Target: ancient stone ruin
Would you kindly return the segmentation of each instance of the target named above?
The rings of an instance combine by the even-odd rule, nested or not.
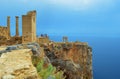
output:
[[[36,11],[31,11],[26,14],[28,15],[23,15],[22,18],[22,43],[32,42],[36,42]]]
[[[14,36],[9,35],[11,34],[10,31],[10,16],[7,17],[7,27],[1,26],[0,27],[0,45],[5,45],[5,44],[9,45],[16,44],[18,42],[19,43],[26,43],[33,42],[44,43],[48,43],[49,41],[49,40],[48,36],[46,36],[36,37],[36,11],[35,10],[33,11],[29,11],[26,15],[22,15],[22,36],[19,35],[19,16],[16,16],[16,35]],[[14,41],[18,41],[16,42]]]
[[[7,26],[0,26],[0,37],[5,37],[6,39],[10,39],[11,35],[10,34],[10,16],[8,16],[7,19]],[[0,38],[1,40],[3,39],[1,38]]]
[[[26,15],[22,15],[22,36],[19,35],[19,16],[16,16],[16,34],[15,36],[11,36],[10,33],[11,33],[10,28],[10,16],[7,17],[7,26],[0,26],[0,78],[7,79],[10,77],[13,79],[58,79],[93,79],[92,60],[92,48],[85,42],[69,42],[67,36],[64,36],[62,42],[55,42],[50,40],[48,35],[46,34],[41,34],[41,36],[36,36],[36,12],[35,10],[33,11],[29,11]],[[44,68],[47,72],[43,74],[41,74],[44,70]],[[60,78],[56,77],[59,73],[60,74]],[[42,59],[45,62],[41,62]],[[12,66],[8,66],[9,63]],[[42,64],[44,66],[38,66]],[[17,64],[15,60],[19,61],[17,62]],[[12,70],[12,72],[8,71],[11,70]],[[46,68],[48,68],[48,72],[47,70]],[[17,55],[18,57],[18,58],[16,57]],[[22,63],[22,64],[20,63],[21,61]],[[52,70],[50,69],[51,67],[52,69]],[[5,60],[8,59],[10,60]],[[18,65],[20,66],[15,66]],[[39,70],[41,69],[42,71]],[[34,63],[33,61],[34,59]],[[25,64],[25,68],[24,66]],[[35,68],[36,66],[36,70]]]

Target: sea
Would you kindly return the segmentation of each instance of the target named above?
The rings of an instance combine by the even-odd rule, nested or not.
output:
[[[93,58],[92,56],[93,62],[93,78],[96,79],[120,79],[120,37],[104,37],[100,36],[102,37],[90,36],[70,36],[68,37],[70,42],[74,41],[87,42],[88,42],[89,46],[93,47],[92,48],[92,50]],[[50,39],[54,41],[62,41],[62,36],[50,36]]]

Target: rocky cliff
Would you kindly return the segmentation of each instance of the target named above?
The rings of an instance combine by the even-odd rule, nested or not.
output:
[[[66,79],[92,79],[92,51],[91,47],[88,46],[87,43],[82,43],[78,42],[80,43],[56,43],[52,44],[45,48],[45,53],[48,57],[53,65],[61,70],[65,70]]]
[[[4,47],[0,47],[0,78],[5,79],[9,79],[10,76],[10,79],[92,79],[92,51],[91,47],[88,46],[87,43],[75,42],[77,43],[58,43],[52,42],[54,43],[46,43],[38,45],[37,43],[19,44],[11,46]]]

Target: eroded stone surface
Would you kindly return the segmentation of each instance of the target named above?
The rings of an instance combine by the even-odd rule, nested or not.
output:
[[[32,54],[31,49],[21,49],[19,50],[14,50],[10,52],[4,53],[1,55],[0,60],[0,78],[1,78],[5,77],[9,75],[9,76],[12,75],[10,76],[15,77],[15,79],[22,79],[30,77],[33,79],[38,79],[36,68],[34,67],[31,61],[31,58]]]

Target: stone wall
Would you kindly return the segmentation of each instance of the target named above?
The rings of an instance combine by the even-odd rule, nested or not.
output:
[[[49,38],[43,37],[39,37],[37,40],[38,43],[49,43]]]
[[[9,34],[7,33],[9,32],[7,27],[1,26],[0,27],[0,36],[2,36],[8,39],[10,38]]]

